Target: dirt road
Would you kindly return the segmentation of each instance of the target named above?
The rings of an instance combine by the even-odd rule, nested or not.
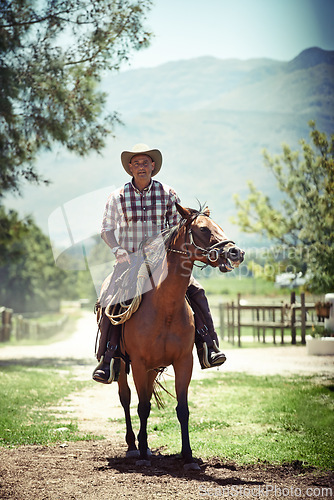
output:
[[[106,436],[106,441],[70,443],[65,447],[54,446],[50,447],[27,446],[12,450],[1,449],[1,461],[0,498],[21,500],[32,499],[106,499],[127,498],[143,499],[160,498],[192,499],[225,496],[244,498],[257,497],[276,498],[281,495],[287,498],[309,498],[313,487],[313,497],[322,498],[326,492],[325,488],[331,486],[334,492],[333,476],[329,473],[317,474],[301,472],[300,464],[296,463],[285,467],[261,466],[240,467],[222,458],[201,462],[201,471],[197,473],[184,473],[179,457],[165,456],[157,450],[153,459],[151,468],[137,468],[133,459],[124,460],[125,448],[122,435],[116,434],[108,419],[123,416],[117,393],[117,385],[106,386],[92,381],[90,387],[78,394],[74,394],[60,407],[78,418],[79,429]],[[23,365],[53,364],[63,366],[73,366],[77,377],[83,380],[91,380],[91,373],[95,365],[94,350],[94,341],[96,329],[95,316],[85,311],[70,339],[47,346],[8,347],[0,348],[0,364],[18,363]],[[304,347],[286,347],[261,349],[232,349],[226,353],[228,359],[221,371],[235,371],[256,374],[315,374],[327,376],[334,374],[333,356],[308,356]],[[201,371],[195,355],[194,378],[212,376],[213,370]],[[132,405],[134,412],[137,402],[134,389]]]
[[[15,363],[37,365],[41,363],[46,364],[50,363],[62,366],[72,366],[75,370],[76,376],[82,380],[91,381],[90,387],[79,394],[73,394],[64,408],[78,418],[83,431],[106,435],[108,437],[114,436],[108,419],[122,417],[123,411],[119,402],[116,383],[106,387],[91,380],[91,374],[96,364],[94,353],[94,346],[96,330],[95,316],[91,312],[83,311],[82,318],[77,321],[76,328],[71,337],[64,341],[54,343],[48,346],[37,345],[20,347],[8,346],[0,349],[0,363]],[[227,353],[227,362],[220,368],[219,372],[245,372],[258,375],[283,374],[313,374],[329,376],[334,376],[334,356],[307,356],[306,347],[284,346],[286,347],[230,349]],[[201,370],[195,351],[193,378],[212,377],[217,369]],[[137,404],[136,393],[130,376],[130,385],[132,389],[132,408],[136,408]],[[170,367],[169,373],[174,373]]]

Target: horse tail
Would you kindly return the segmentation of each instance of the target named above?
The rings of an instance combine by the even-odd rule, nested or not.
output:
[[[166,368],[159,368],[161,369],[156,369],[157,373],[157,377],[154,381],[153,388],[153,395],[155,399],[157,406],[159,410],[165,408],[165,401],[163,397],[163,392],[167,393],[171,398],[172,396],[175,400],[176,399],[174,395],[170,392],[167,389],[159,380],[164,372]]]

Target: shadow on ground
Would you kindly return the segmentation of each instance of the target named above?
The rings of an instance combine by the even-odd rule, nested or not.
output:
[[[216,459],[205,461],[201,459],[194,459],[200,467],[200,471],[184,471],[183,466],[184,462],[180,454],[163,455],[159,452],[154,452],[151,458],[151,467],[137,467],[135,458],[127,459],[123,457],[111,457],[107,458],[107,465],[97,467],[96,470],[103,472],[110,470],[117,471],[122,474],[138,474],[139,470],[143,476],[151,477],[156,479],[163,476],[178,478],[188,477],[201,483],[210,482],[212,487],[213,478],[212,472],[228,473],[228,477],[213,479],[216,485],[221,487],[229,485],[242,485],[255,486],[265,484],[262,480],[241,479],[243,468],[238,469],[234,463],[225,463],[220,460]],[[231,471],[234,475],[229,475]]]

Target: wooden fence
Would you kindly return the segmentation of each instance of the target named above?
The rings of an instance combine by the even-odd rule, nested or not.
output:
[[[42,323],[32,319],[26,319],[21,315],[13,313],[13,310],[4,307],[0,307],[0,342],[5,342],[10,340],[11,335],[15,335],[16,341],[25,338],[45,338],[53,335],[61,330],[68,319],[68,316],[62,316],[59,320],[50,322]]]
[[[291,344],[297,344],[297,331],[300,332],[300,342],[305,345],[306,329],[318,324],[317,317],[315,311],[315,303],[305,303],[305,294],[302,293],[300,297],[300,303],[296,302],[295,292],[292,292],[289,303],[283,301],[279,304],[274,304],[252,305],[243,302],[239,293],[237,303],[233,302],[219,305],[220,326],[221,338],[241,347],[241,329],[245,327],[252,327],[252,332],[253,340],[265,343],[268,339],[268,330],[272,331],[272,343],[285,344],[285,334],[288,330],[291,335]]]
[[[4,342],[10,340],[10,338],[12,327],[12,320],[13,310],[4,307],[0,307],[0,342]]]
[[[272,331],[272,340],[274,344],[284,344],[287,331],[291,334],[291,344],[297,344],[297,328],[300,333],[300,341],[305,345],[306,329],[318,324],[314,303],[305,303],[305,296],[302,292],[300,299],[300,303],[296,303],[295,292],[291,292],[290,303],[284,302],[277,304],[264,305],[244,304],[239,293],[237,302],[219,304],[218,308],[219,312],[220,334],[222,339],[241,346],[241,329],[247,327],[252,328],[253,340],[265,343],[268,339],[268,330]],[[0,342],[8,341],[11,335],[15,335],[17,340],[31,337],[40,338],[52,335],[61,330],[68,318],[65,316],[54,322],[49,322],[44,324],[32,319],[26,319],[21,315],[14,314],[11,309],[0,307]]]

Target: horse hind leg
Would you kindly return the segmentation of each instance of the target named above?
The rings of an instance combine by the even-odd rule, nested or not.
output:
[[[135,437],[132,426],[130,411],[131,395],[131,391],[127,379],[127,375],[125,371],[125,365],[122,361],[118,382],[119,395],[120,401],[124,411],[125,416],[126,430],[126,435],[125,437],[128,448],[126,454],[127,458],[139,456],[139,452],[136,446]]]

